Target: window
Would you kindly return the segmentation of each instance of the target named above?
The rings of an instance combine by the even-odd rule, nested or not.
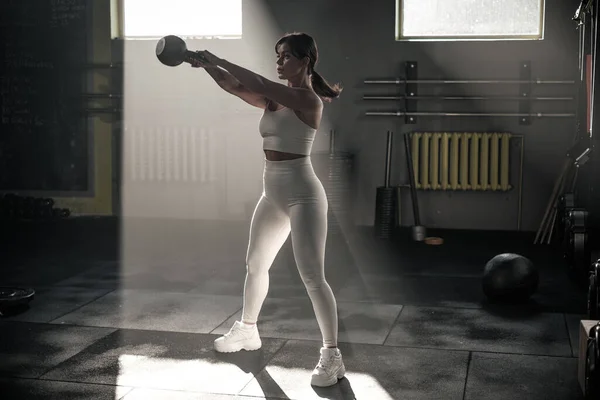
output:
[[[396,15],[396,40],[521,40],[525,39],[534,40],[543,39],[544,15],[544,0],[397,0]]]
[[[185,39],[204,38],[230,38],[239,39],[242,35],[242,0],[120,0],[123,14],[123,35],[125,39],[154,39],[169,35],[176,35]]]

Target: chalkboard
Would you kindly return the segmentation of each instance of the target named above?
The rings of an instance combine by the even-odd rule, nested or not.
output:
[[[82,111],[85,105],[81,98],[85,90],[86,71],[82,68],[88,59],[88,14],[89,0],[0,0],[0,108],[1,112],[0,137],[0,191],[87,191],[89,184],[89,141],[86,119]]]

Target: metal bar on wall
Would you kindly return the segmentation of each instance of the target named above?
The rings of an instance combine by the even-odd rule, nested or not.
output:
[[[530,114],[516,113],[486,113],[450,112],[414,112],[392,111],[368,111],[364,113],[367,116],[394,116],[398,117],[413,116],[431,117],[435,116],[450,117],[530,117],[543,118],[547,117],[566,118],[575,117],[575,113],[534,113]]]
[[[442,80],[435,79],[425,80],[409,80],[402,78],[384,78],[382,79],[368,79],[364,80],[364,84],[407,84],[405,83],[414,84],[523,84],[527,83],[536,84],[575,84],[575,81],[571,80],[542,80],[538,79],[532,80]]]
[[[455,100],[478,101],[484,100],[491,101],[522,101],[524,98],[517,96],[406,96],[404,95],[400,96],[372,95],[364,95],[362,100],[413,100],[436,101],[448,100],[451,101]],[[535,101],[572,101],[576,99],[573,97],[530,97],[526,100]]]

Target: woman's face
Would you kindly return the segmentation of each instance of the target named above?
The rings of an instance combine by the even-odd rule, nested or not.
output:
[[[295,77],[302,77],[305,73],[306,63],[299,59],[294,56],[291,52],[288,43],[284,43],[279,46],[277,56],[277,71],[279,79],[285,79],[289,80]]]

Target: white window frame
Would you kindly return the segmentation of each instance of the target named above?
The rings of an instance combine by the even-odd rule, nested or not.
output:
[[[533,35],[512,35],[508,34],[502,35],[454,35],[432,36],[415,36],[405,35],[402,33],[403,9],[403,4],[404,0],[396,0],[395,29],[395,41],[457,41],[502,40],[544,40],[545,16],[545,0],[540,0],[539,34]],[[452,0],[443,0],[447,2]]]

